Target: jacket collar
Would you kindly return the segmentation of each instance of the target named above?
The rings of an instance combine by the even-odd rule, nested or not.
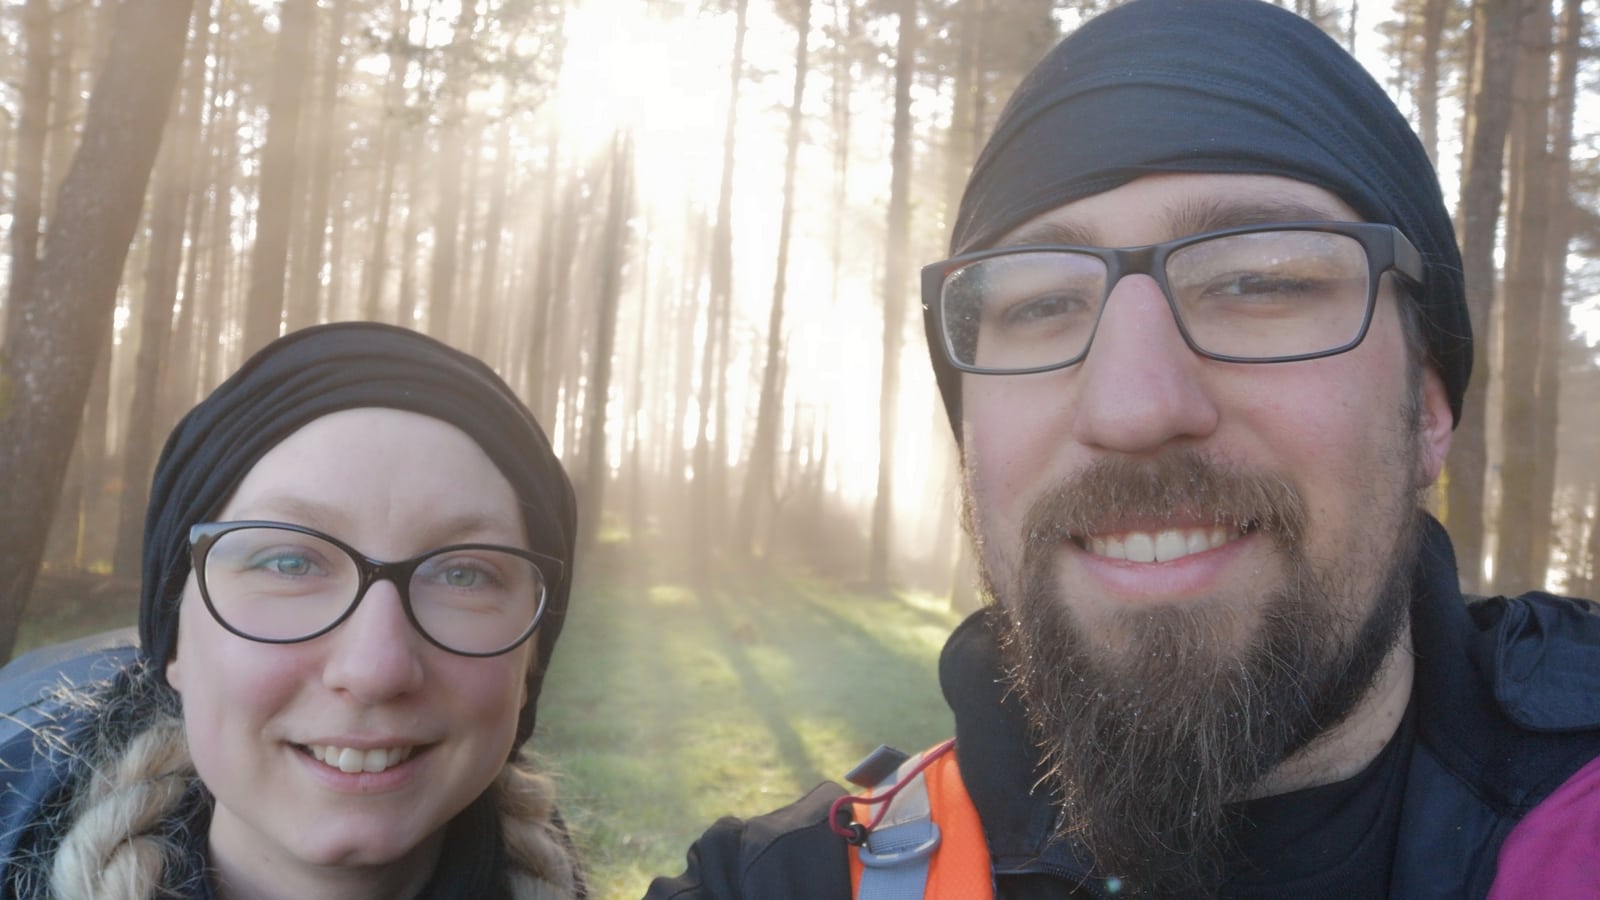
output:
[[[1430,517],[1425,523],[1412,608],[1412,637],[1417,662],[1413,699],[1419,715],[1419,736],[1443,767],[1461,780],[1476,784],[1479,797],[1501,815],[1520,816],[1600,751],[1600,616],[1594,603],[1535,592],[1516,597],[1466,598],[1459,592],[1453,548],[1442,526]]]

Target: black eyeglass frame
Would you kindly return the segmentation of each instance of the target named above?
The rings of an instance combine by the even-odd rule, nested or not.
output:
[[[484,543],[466,543],[443,546],[404,560],[385,562],[367,556],[346,543],[315,529],[288,523],[264,520],[238,520],[195,524],[189,529],[190,561],[202,599],[213,619],[227,631],[244,639],[266,644],[293,644],[312,640],[334,630],[352,615],[372,585],[382,580],[389,580],[395,585],[408,620],[415,630],[432,645],[458,656],[480,658],[494,657],[510,652],[529,639],[539,626],[546,608],[551,584],[559,584],[564,571],[564,563],[555,557],[510,546]],[[346,609],[329,624],[310,634],[292,638],[265,638],[242,631],[224,619],[211,600],[205,576],[205,561],[213,545],[226,534],[253,528],[268,528],[302,534],[327,542],[345,552],[356,565],[359,578],[355,594]],[[443,644],[422,626],[413,608],[409,588],[413,572],[429,559],[448,553],[468,550],[489,550],[506,553],[530,561],[542,577],[537,605],[530,623],[514,640],[499,649],[483,652],[464,651]]]
[[[937,345],[945,361],[959,372],[990,375],[1021,375],[1053,371],[1077,364],[1088,355],[1111,292],[1124,276],[1139,274],[1149,275],[1160,287],[1180,333],[1190,350],[1203,357],[1224,362],[1254,364],[1297,362],[1350,352],[1365,339],[1374,313],[1381,275],[1391,271],[1413,295],[1419,295],[1424,283],[1424,267],[1420,252],[1397,227],[1383,223],[1323,221],[1302,221],[1244,226],[1199,233],[1168,241],[1135,247],[1113,248],[1057,244],[1025,244],[971,252],[926,265],[920,270],[923,311],[930,337],[937,336]],[[1369,268],[1368,288],[1362,322],[1354,337],[1343,345],[1315,352],[1269,357],[1242,357],[1210,352],[1197,345],[1185,324],[1166,278],[1166,263],[1171,254],[1192,245],[1230,236],[1281,231],[1311,231],[1342,235],[1356,240],[1363,247]],[[986,259],[1039,251],[1071,252],[1096,257],[1107,267],[1105,291],[1086,345],[1077,355],[1059,363],[1023,368],[990,368],[963,363],[956,357],[945,322],[942,295],[945,278],[962,267]]]

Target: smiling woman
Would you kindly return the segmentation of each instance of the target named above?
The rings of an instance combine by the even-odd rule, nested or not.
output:
[[[547,780],[522,760],[544,676],[566,610],[575,528],[571,487],[538,424],[498,377],[476,360],[420,335],[390,326],[350,322],[293,333],[263,350],[177,425],[156,472],[146,532],[138,650],[93,651],[63,666],[99,678],[66,692],[41,691],[0,735],[0,896],[26,898],[559,898],[583,896],[583,886]]]

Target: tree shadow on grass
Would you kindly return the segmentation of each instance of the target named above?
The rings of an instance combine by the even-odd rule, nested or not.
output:
[[[838,613],[817,596],[781,580],[769,579],[744,592],[735,587],[698,592],[709,621],[721,623],[719,645],[750,703],[771,734],[780,760],[800,786],[839,777],[837,772],[822,772],[793,723],[796,719],[828,718],[838,722],[866,748],[883,741],[905,740],[908,736],[884,734],[886,723],[904,723],[907,703],[921,711],[911,741],[928,740],[928,733],[948,730],[948,713],[938,699],[936,668],[926,649],[919,653],[895,645],[881,633]],[[817,674],[777,688],[769,682],[751,657],[752,646],[760,645],[786,658],[790,671]],[[885,613],[921,624],[923,611],[902,602],[888,600]],[[936,619],[932,623],[947,631],[952,622]]]

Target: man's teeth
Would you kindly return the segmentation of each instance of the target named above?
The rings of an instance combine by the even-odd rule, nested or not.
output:
[[[1090,538],[1088,548],[1091,553],[1109,558],[1137,562],[1165,562],[1217,548],[1227,543],[1240,533],[1235,529],[1214,526],[1209,528],[1171,529],[1154,532],[1127,532],[1114,536]]]
[[[316,759],[346,773],[366,772],[371,773],[381,772],[408,759],[415,749],[411,746],[366,750],[328,745],[310,745],[309,750]]]

